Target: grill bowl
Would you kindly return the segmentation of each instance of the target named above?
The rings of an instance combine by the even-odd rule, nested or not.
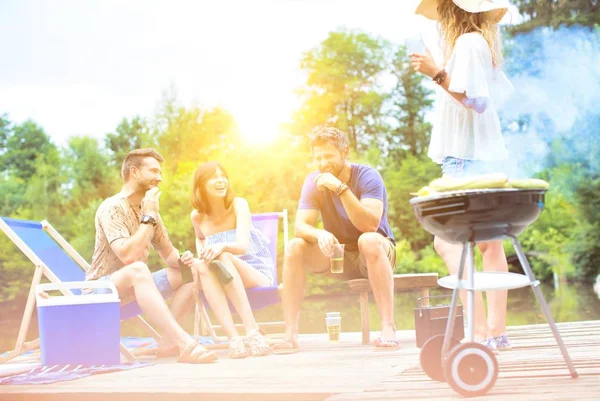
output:
[[[456,243],[485,241],[502,238],[507,235],[517,236],[539,217],[544,204],[545,189],[521,189],[507,188],[505,189],[489,189],[450,191],[422,197],[417,197],[410,200],[417,218],[422,227],[429,232],[449,242]]]

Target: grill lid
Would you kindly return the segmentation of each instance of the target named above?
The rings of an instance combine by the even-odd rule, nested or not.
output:
[[[439,192],[425,196],[417,196],[409,200],[411,204],[426,201],[440,199],[458,196],[481,194],[492,193],[508,193],[513,192],[524,191],[526,190],[515,188],[490,188],[486,189],[472,189],[458,190]]]
[[[545,189],[527,189],[504,188],[500,189],[478,189],[442,192],[422,197],[416,197],[410,200],[416,217],[423,228],[429,232],[449,242],[485,241],[502,238],[509,235],[516,236],[523,232],[527,226],[537,219],[543,208]]]

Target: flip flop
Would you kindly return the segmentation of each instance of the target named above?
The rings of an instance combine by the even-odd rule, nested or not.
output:
[[[155,345],[155,343],[149,342],[147,343],[143,343],[136,347],[131,349],[131,353],[135,356],[156,356],[157,354],[157,349]]]
[[[206,349],[199,344],[194,342],[187,345],[178,357],[177,362],[181,363],[198,364],[210,363],[214,362],[218,359],[217,355],[213,352]]]
[[[298,343],[294,340],[286,341],[284,339],[284,341],[277,343],[272,346],[272,350],[273,354],[277,354],[281,355],[286,354],[292,354],[298,352],[299,348],[299,347]]]
[[[167,348],[147,347],[154,344],[150,343],[143,346],[137,347],[131,351],[134,356],[153,356],[158,358],[175,357],[179,356],[179,350],[177,346]]]
[[[158,358],[171,357],[175,357],[179,356],[179,350],[177,346],[172,346],[174,347],[166,348],[157,348],[156,351],[156,355]]]
[[[377,351],[392,351],[397,350],[401,348],[401,345],[399,340],[382,340],[381,337],[377,337],[372,342],[375,347],[376,352]]]

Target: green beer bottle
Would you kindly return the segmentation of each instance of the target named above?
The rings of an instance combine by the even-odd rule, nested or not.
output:
[[[183,283],[186,283],[193,282],[193,276],[191,270],[192,269],[179,260],[179,265],[182,279]],[[181,257],[185,251],[184,246],[182,241],[179,241],[179,255],[180,259]]]
[[[233,279],[233,277],[229,272],[223,265],[219,260],[213,260],[209,265],[210,269],[215,272],[221,283],[225,285],[226,284],[230,283]]]

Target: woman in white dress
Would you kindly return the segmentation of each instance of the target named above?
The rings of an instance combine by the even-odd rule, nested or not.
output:
[[[440,42],[443,60],[440,67],[430,54],[410,54],[413,69],[433,79],[437,85],[436,110],[428,156],[440,165],[445,176],[458,177],[497,171],[500,163],[508,157],[502,134],[493,92],[512,90],[512,86],[500,69],[502,59],[498,24],[507,11],[508,5],[505,1],[477,0],[422,0],[415,12],[439,22]],[[506,332],[507,291],[491,291],[486,294],[488,302],[487,320],[481,292],[475,293],[475,318],[474,331],[475,341],[481,342],[493,351],[510,349],[511,345]],[[507,272],[508,267],[501,240],[477,243],[483,257],[484,270]],[[451,244],[437,237],[433,244],[452,274],[456,274],[462,250],[462,244]],[[466,305],[466,295],[463,290],[461,297]]]

